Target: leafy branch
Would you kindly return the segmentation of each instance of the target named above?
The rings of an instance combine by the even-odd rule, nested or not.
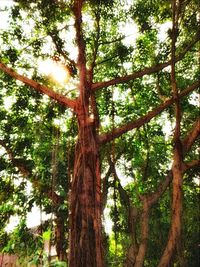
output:
[[[174,98],[172,97],[161,104],[157,107],[150,111],[145,115],[133,121],[114,129],[111,131],[100,135],[99,138],[99,142],[102,144],[109,142],[120,136],[125,133],[132,130],[140,127],[151,120],[153,118],[159,114],[165,109],[175,102]],[[199,80],[186,88],[186,89],[179,93],[179,97],[181,98],[187,95],[196,89],[200,86],[200,80]]]
[[[93,84],[92,87],[93,90],[97,90],[108,87],[114,85],[120,84],[122,83],[126,83],[137,78],[143,77],[145,75],[152,74],[159,71],[163,69],[171,64],[171,60],[168,61],[163,63],[161,63],[157,64],[151,67],[144,68],[144,69],[133,73],[133,74],[128,75],[121,77],[116,78],[108,81],[102,82],[98,82]],[[180,54],[176,55],[175,60],[175,62],[177,62],[183,59],[185,55],[200,39],[200,34],[196,34],[196,35],[194,38],[189,44]]]
[[[0,70],[1,70],[13,78],[24,83],[26,85],[31,87],[37,91],[41,93],[46,95],[55,100],[59,103],[74,110],[75,109],[76,101],[68,98],[65,96],[56,92],[52,89],[24,76],[18,73],[12,69],[10,68],[5,64],[1,62],[0,63]]]

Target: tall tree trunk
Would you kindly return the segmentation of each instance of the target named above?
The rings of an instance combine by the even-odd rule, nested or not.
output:
[[[67,260],[66,243],[66,237],[65,222],[63,214],[56,214],[55,223],[55,232],[56,250],[57,256],[60,261],[65,261]]]
[[[178,35],[178,21],[180,13],[181,1],[172,0],[172,19],[173,23],[172,28],[172,40],[171,55],[172,59],[171,64],[171,85],[172,89],[173,97],[175,101],[175,115],[176,123],[174,131],[174,149],[172,170],[172,174],[173,178],[172,183],[173,188],[172,189],[172,208],[171,225],[169,233],[168,241],[159,263],[158,267],[168,267],[177,246],[181,240],[181,226],[182,204],[182,196],[183,174],[183,151],[182,144],[180,136],[181,136],[181,108],[178,89],[176,79],[175,62],[176,42]]]
[[[133,267],[135,263],[137,252],[138,254],[138,246],[136,236],[136,224],[138,213],[138,212],[137,208],[132,205],[130,200],[129,198],[128,216],[128,227],[129,235],[131,240],[131,244],[129,248],[128,249],[126,256],[125,267]]]
[[[180,241],[181,235],[181,225],[182,203],[182,180],[183,176],[180,158],[179,157],[179,152],[175,150],[174,159],[174,163],[172,168],[173,178],[172,182],[173,188],[172,196],[173,198],[172,205],[172,209],[171,228],[169,234],[168,241],[165,249],[161,258],[158,266],[161,267],[165,267],[169,266],[169,264],[175,250],[176,246]]]
[[[145,196],[142,200],[143,204],[141,218],[141,240],[135,262],[134,267],[142,267],[144,263],[145,253],[146,255],[148,237],[149,227],[149,205],[148,201],[146,197]]]
[[[69,263],[69,267],[103,267],[102,239],[101,226],[101,199],[100,176],[99,155],[99,151],[94,124],[89,120],[79,120],[79,136],[76,148],[74,170],[74,175],[71,188],[70,201],[70,244]]]

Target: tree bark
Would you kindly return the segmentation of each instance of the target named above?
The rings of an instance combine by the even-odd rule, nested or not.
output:
[[[176,79],[175,62],[176,40],[177,40],[178,32],[179,6],[181,4],[179,1],[173,0],[172,3],[172,19],[173,23],[172,32],[172,45],[171,52],[172,56],[171,69],[171,84],[173,96],[175,103],[175,115],[176,123],[174,131],[174,149],[172,171],[172,204],[171,213],[172,211],[171,220],[171,225],[169,233],[168,241],[159,263],[158,267],[167,267],[170,263],[176,248],[181,241],[181,226],[182,204],[182,194],[183,188],[182,190],[183,180],[183,154],[182,143],[180,138],[181,132],[181,108]]]
[[[173,198],[172,205],[172,210],[171,227],[167,244],[159,263],[158,267],[165,267],[169,266],[170,261],[173,255],[173,253],[178,243],[181,236],[181,225],[182,203],[182,181],[183,175],[182,168],[180,162],[179,153],[176,149],[174,155],[174,161],[172,169],[173,177],[172,183],[173,189],[172,194]]]
[[[66,215],[59,212],[56,213],[55,224],[55,240],[56,250],[57,256],[60,261],[67,261],[66,243],[66,233],[65,224],[64,215]]]
[[[70,244],[69,263],[69,267],[104,267],[103,261],[101,215],[101,199],[100,176],[99,151],[94,125],[85,123],[79,122],[79,136],[76,148],[74,171],[74,175],[71,188],[70,201]]]
[[[140,220],[141,224],[141,241],[139,247],[138,253],[136,257],[136,261],[135,262],[134,267],[143,267],[145,255],[146,254],[148,237],[149,229],[149,205],[147,200],[145,197],[143,198],[142,199],[143,204],[141,218]]]

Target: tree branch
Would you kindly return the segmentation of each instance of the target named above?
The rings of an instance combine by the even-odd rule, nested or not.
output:
[[[108,194],[109,185],[109,181],[108,180],[110,176],[112,173],[112,169],[110,166],[106,174],[103,179],[102,186],[102,210],[103,212],[106,206]]]
[[[75,20],[75,24],[74,24],[76,32],[76,43],[78,47],[78,51],[77,66],[79,71],[80,83],[81,85],[86,83],[85,82],[87,72],[86,67],[86,63],[85,46],[85,42],[83,37],[82,26],[82,9],[84,1],[85,0],[75,0],[73,9]]]
[[[161,104],[157,107],[150,111],[145,115],[133,121],[121,126],[118,128],[116,128],[113,130],[104,134],[101,134],[99,137],[99,142],[102,144],[104,144],[113,140],[118,137],[119,137],[123,134],[136,128],[138,128],[148,122],[157,115],[172,104],[174,103],[174,98],[172,97]],[[186,89],[179,93],[179,97],[181,98],[187,95],[200,86],[200,80],[199,80],[186,88]]]
[[[40,84],[37,82],[22,75],[21,75],[15,71],[4,64],[5,63],[0,62],[0,70],[7,74],[13,78],[24,83],[25,85],[29,86],[39,92],[46,95],[55,100],[59,103],[74,110],[75,109],[76,101],[68,98],[67,97],[52,90],[52,89]]]
[[[99,45],[105,45],[112,44],[118,42],[119,42],[132,35],[134,34],[129,34],[131,35],[123,35],[120,37],[113,40],[101,42],[99,42]]]
[[[200,159],[196,160],[192,160],[191,162],[184,163],[183,170],[185,172],[190,169],[197,167],[200,167]]]
[[[150,207],[148,202],[145,197],[142,200],[142,211],[140,219],[140,224],[141,240],[139,246],[138,251],[135,262],[134,267],[142,267],[144,263],[145,254],[146,254],[148,238],[149,234],[149,213]]]
[[[58,33],[52,32],[49,33],[49,34],[55,46],[58,53],[67,61],[67,65],[65,65],[65,66],[69,72],[72,77],[76,71],[76,64],[74,60],[70,59],[66,52],[65,52],[59,44],[58,39],[58,37],[60,40],[60,37],[58,35]]]
[[[152,207],[158,200],[166,190],[172,180],[172,171],[170,170],[165,177],[165,180],[162,182],[161,182],[156,191],[149,195],[145,196],[148,201],[149,208],[150,207]],[[142,196],[141,197],[142,199]]]
[[[8,146],[5,140],[0,140],[0,146],[1,146],[5,149],[9,159],[14,167],[16,167],[22,175],[22,176],[26,177],[31,175],[31,172],[24,163],[24,160],[15,158],[12,151]]]
[[[109,155],[108,159],[110,166],[112,172],[117,182],[117,186],[120,198],[121,203],[123,203],[126,209],[128,217],[127,215],[127,217],[129,234],[132,241],[132,242],[127,252],[126,261],[127,264],[124,266],[129,266],[129,263],[133,264],[135,261],[136,255],[138,252],[138,245],[136,235],[136,224],[137,218],[139,214],[137,207],[134,206],[127,192],[122,186],[119,178],[116,171],[115,164],[112,160],[110,156]]]
[[[172,94],[174,99],[175,107],[174,113],[175,117],[175,126],[173,140],[174,146],[173,150],[172,179],[172,189],[171,218],[171,223],[169,231],[167,243],[165,248],[160,259],[158,266],[161,267],[170,265],[171,259],[174,253],[175,249],[182,240],[181,232],[181,228],[182,224],[181,222],[183,201],[182,202],[183,184],[183,162],[182,143],[180,138],[181,130],[181,110],[180,99],[177,86],[175,64],[175,59],[176,43],[178,35],[178,29],[179,7],[180,1],[173,0],[171,6],[172,4],[172,25],[171,42],[172,40],[171,49],[171,82]]]
[[[99,45],[100,31],[100,15],[97,11],[95,14],[96,22],[95,20],[96,24],[96,37],[94,42],[93,57],[93,58],[90,69],[90,80],[92,83],[93,75],[93,71],[96,64],[96,60],[98,52]]]
[[[22,176],[26,178],[32,176],[32,170],[29,169],[26,165],[26,161],[23,159],[19,158],[15,158],[13,151],[9,148],[5,140],[0,140],[0,146],[1,146],[5,149],[9,159],[13,166],[13,167],[17,168],[19,172]],[[51,190],[53,189],[49,188],[45,188],[45,192],[43,192],[45,195],[53,201],[54,205],[60,203],[63,199],[64,198],[56,194],[57,193]],[[41,188],[41,182],[33,178],[31,180],[32,187],[40,190]]]
[[[158,186],[157,190],[150,195],[146,196],[147,197],[149,206],[150,206],[154,205],[165,191],[169,185],[172,180],[172,172],[170,169],[165,177],[165,180]],[[182,142],[183,146],[184,146],[183,153],[183,158],[184,158],[197,138],[200,130],[198,126],[199,126],[200,119],[199,117],[193,125],[192,129],[186,137]],[[186,163],[183,164],[183,173],[187,171],[189,169],[195,167],[197,167],[200,162],[200,160],[193,160],[192,162]],[[184,145],[185,143],[185,147]]]
[[[200,116],[195,122],[193,125],[193,126],[191,130],[187,135],[183,141],[182,142],[183,147],[183,151],[185,154],[188,150],[189,151],[193,144],[200,134]]]
[[[70,59],[65,51],[64,52],[60,46],[59,48],[59,45],[57,41],[55,36],[51,33],[49,34],[52,40],[55,45],[56,49],[59,54],[63,56],[63,58],[67,61],[72,65],[74,69],[76,68],[76,64],[74,60]]]
[[[144,68],[143,70],[135,72],[135,73],[121,77],[116,78],[109,81],[101,82],[94,83],[92,86],[92,89],[95,90],[101,89],[113,85],[124,83],[126,83],[137,78],[143,77],[143,76],[148,74],[152,74],[159,71],[163,69],[171,64],[171,60],[169,60],[169,61],[155,65],[151,67]],[[198,34],[196,34],[196,35],[189,45],[178,55],[176,56],[175,61],[176,62],[180,61],[185,55],[194,45],[196,43],[200,40],[200,35]]]

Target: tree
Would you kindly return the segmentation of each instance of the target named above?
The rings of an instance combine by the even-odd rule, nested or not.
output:
[[[1,34],[2,46],[0,69],[5,73],[2,77],[2,87],[9,84],[11,95],[17,95],[18,105],[21,99],[30,103],[23,103],[30,111],[36,107],[29,100],[34,98],[38,103],[43,101],[41,94],[46,95],[57,102],[58,114],[69,115],[73,113],[76,119],[77,129],[71,133],[77,136],[74,156],[70,155],[73,163],[73,177],[70,184],[69,208],[70,212],[69,255],[69,266],[105,267],[102,231],[102,195],[106,198],[106,191],[109,186],[105,176],[105,192],[101,188],[101,161],[103,170],[109,165],[108,177],[112,174],[114,178],[114,186],[119,192],[119,197],[126,207],[129,214],[129,228],[131,236],[131,257],[127,257],[128,266],[143,266],[147,249],[149,219],[151,207],[163,196],[167,188],[172,189],[171,218],[168,240],[158,266],[169,266],[175,259],[175,252],[180,248],[183,183],[183,176],[186,171],[197,166],[199,162],[194,144],[199,135],[199,123],[197,107],[190,111],[190,94],[200,86],[197,52],[199,39],[198,1],[172,1],[172,5],[167,1],[137,1],[131,3],[124,1],[83,0],[65,1],[44,0],[30,1],[17,0],[11,11],[13,21],[10,30]],[[138,199],[141,212],[140,243],[135,236],[134,223],[138,213],[133,201],[121,185],[116,172],[118,154],[125,159],[126,164],[132,163],[130,167],[133,174],[133,168],[137,169]],[[48,57],[59,62],[68,72],[74,88],[68,91],[66,85],[60,86],[38,74],[36,59]],[[23,163],[17,162],[19,155],[27,156],[32,153],[26,153],[31,144],[26,144],[20,153],[14,145],[14,139],[6,134],[6,121],[5,125],[2,121],[2,137],[1,144],[5,149],[12,164],[28,178],[29,174]],[[138,36],[134,44],[126,44],[127,38],[119,33],[122,23],[131,25],[136,22],[138,29]],[[174,125],[172,144],[168,149],[159,119],[163,122],[162,115],[171,118]],[[71,30],[71,20],[75,29],[73,49],[77,49],[77,60],[70,58],[72,53],[67,45],[70,40],[68,34]],[[158,38],[159,28],[167,21],[173,23],[164,42]],[[168,163],[172,162],[172,166],[167,172],[167,162],[160,160],[160,172],[164,172],[166,179],[162,179],[155,162],[157,154],[163,156]],[[56,204],[58,198],[49,189],[45,191]],[[32,174],[31,183],[38,188],[38,178]],[[48,52],[43,50],[49,41],[53,47]],[[32,24],[30,32],[25,29],[26,20]],[[153,141],[157,145],[161,139],[163,146],[152,148]],[[102,156],[111,151],[112,157],[107,160]],[[150,180],[155,181],[149,190],[146,182]],[[17,90],[26,91],[26,100],[20,94]],[[110,117],[108,126],[103,125],[103,120]],[[138,135],[134,138],[131,134],[135,128]],[[29,113],[23,124],[28,125]],[[2,115],[6,116],[5,108],[2,108]],[[137,142],[139,142],[138,155],[136,152]],[[162,148],[166,149],[167,156],[163,154]],[[154,134],[159,137],[152,141]],[[134,151],[135,163],[131,155]],[[50,154],[47,146],[44,151]],[[35,145],[37,140],[31,136]],[[32,65],[28,55],[32,56]],[[10,80],[8,75],[17,81]],[[49,132],[54,131],[52,125]],[[12,118],[14,114],[6,115]],[[9,133],[15,130],[9,128]],[[195,117],[196,123],[192,123]],[[63,197],[60,203],[64,202]],[[9,146],[13,146],[14,151]]]

